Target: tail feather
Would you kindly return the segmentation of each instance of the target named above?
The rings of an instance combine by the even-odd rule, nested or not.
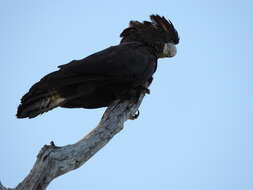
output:
[[[33,118],[40,114],[41,114],[50,110],[63,104],[65,100],[66,99],[62,97],[56,92],[52,93],[47,92],[41,93],[34,93],[28,92],[26,95],[25,94],[21,100],[21,103],[18,108],[16,116],[18,117],[16,118],[24,118],[28,117],[29,118]]]
[[[21,100],[21,104],[18,106],[17,115],[16,113],[17,118],[33,118],[58,106],[62,106],[69,101],[75,98],[89,94],[90,95],[95,89],[93,85],[92,81],[101,80],[104,78],[102,77],[88,77],[90,76],[85,77],[79,74],[72,72],[67,73],[61,70],[58,70],[47,75],[43,77],[40,81],[36,83],[30,88],[29,92],[24,95]]]

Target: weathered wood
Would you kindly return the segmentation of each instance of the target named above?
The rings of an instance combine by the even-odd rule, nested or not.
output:
[[[53,179],[70,171],[78,168],[82,165],[98,151],[112,139],[112,137],[122,130],[124,122],[129,119],[135,119],[134,115],[137,111],[142,101],[145,94],[145,90],[141,95],[138,100],[134,99],[123,101],[116,100],[113,104],[108,107],[103,115],[103,116],[97,127],[95,128],[82,139],[79,141],[77,143],[60,147],[55,146],[54,142],[51,142],[50,145],[45,145],[40,151],[37,157],[37,159],[32,169],[27,177],[19,184],[12,190],[42,190],[46,189],[48,185]],[[8,190],[0,184],[0,190]]]
[[[8,189],[4,187],[1,183],[0,181],[0,190],[6,190]]]

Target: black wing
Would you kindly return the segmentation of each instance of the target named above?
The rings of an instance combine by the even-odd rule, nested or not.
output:
[[[119,93],[123,90],[140,85],[151,78],[156,69],[156,65],[157,59],[142,45],[138,43],[125,43],[117,46],[113,46],[104,50],[89,56],[81,60],[74,60],[67,64],[59,66],[59,70],[49,74],[42,78],[39,82],[32,86],[28,93],[22,98],[17,115],[19,117],[34,117],[39,114],[58,106],[67,107],[77,107],[94,108],[106,106],[115,98],[115,94]]]
[[[127,43],[125,44],[121,44],[117,46],[113,46],[104,50],[89,56],[81,60],[75,60],[67,64],[59,66],[60,70],[65,73],[70,73],[83,76],[83,77],[87,76],[91,77],[94,76],[98,76],[107,78],[114,77],[121,81],[128,80],[132,81],[136,83],[145,81],[152,76],[156,68],[156,58],[142,45],[138,43]]]

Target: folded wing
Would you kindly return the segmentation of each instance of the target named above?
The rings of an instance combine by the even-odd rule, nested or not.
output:
[[[58,106],[72,108],[95,108],[107,106],[114,100],[120,97],[121,94],[130,89],[142,84],[151,78],[156,68],[156,57],[151,54],[145,47],[138,43],[125,43],[117,46],[113,46],[104,50],[89,56],[81,60],[74,60],[67,64],[59,66],[59,70],[48,74],[30,88],[29,92],[22,97],[21,102],[18,108],[17,117],[22,118],[26,117],[33,118]]]

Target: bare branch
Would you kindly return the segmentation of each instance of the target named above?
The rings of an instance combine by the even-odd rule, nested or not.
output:
[[[117,100],[111,105],[107,108],[102,118],[97,127],[93,130],[77,143],[60,147],[55,146],[54,142],[51,142],[50,145],[45,145],[40,151],[37,157],[37,159],[32,169],[27,177],[14,189],[17,190],[44,190],[53,179],[70,171],[78,168],[86,162],[90,158],[99,150],[111,140],[113,136],[123,129],[123,125],[126,120],[131,119],[135,119],[136,115],[135,114],[139,107],[145,95],[145,91],[140,94],[139,100],[133,99],[120,102],[121,101]],[[0,190],[8,190],[0,184]]]
[[[0,181],[0,190],[8,190],[8,189],[4,187],[1,183]]]

